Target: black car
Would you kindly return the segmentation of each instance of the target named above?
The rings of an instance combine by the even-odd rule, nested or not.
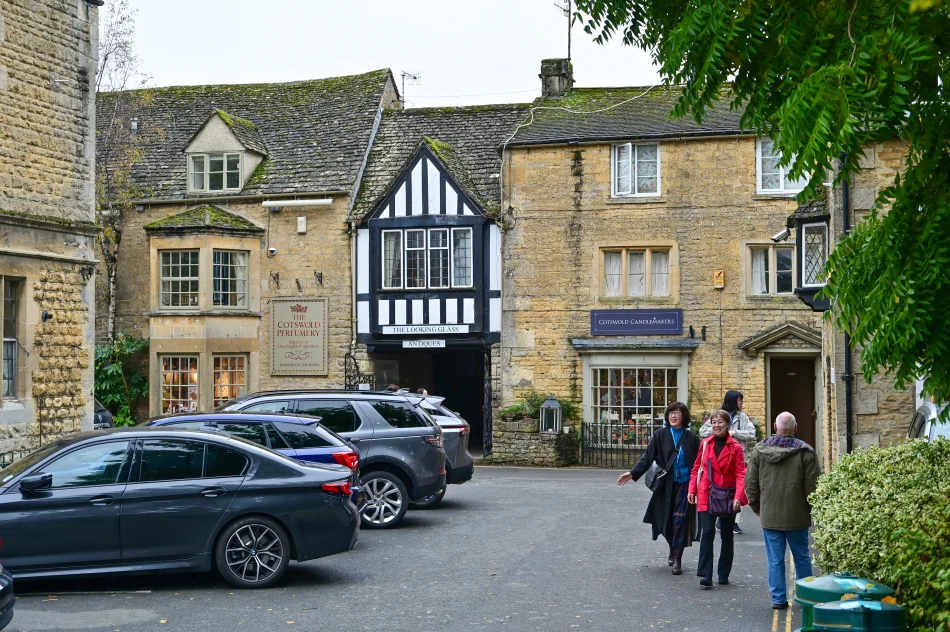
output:
[[[114,427],[114,419],[112,413],[97,399],[95,399],[94,418],[93,430],[99,430]]]
[[[15,578],[58,577],[86,574],[175,570],[211,571],[215,567],[227,581],[238,587],[257,588],[273,584],[284,574],[291,558],[301,562],[353,549],[359,534],[359,514],[350,497],[350,470],[344,466],[303,463],[237,437],[184,429],[134,428],[83,433],[45,446],[0,471],[0,560]]]
[[[14,593],[13,578],[6,569],[0,567],[0,630],[5,629],[13,619],[14,613],[15,598]]]

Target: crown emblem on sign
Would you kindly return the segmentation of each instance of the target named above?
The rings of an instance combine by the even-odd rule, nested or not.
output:
[[[297,304],[290,307],[290,310],[295,313],[306,313],[308,310],[308,306],[300,304]]]

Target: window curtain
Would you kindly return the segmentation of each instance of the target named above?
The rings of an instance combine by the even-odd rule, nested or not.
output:
[[[752,294],[768,294],[768,250],[760,248],[752,250]]]
[[[612,297],[621,296],[621,280],[622,272],[621,268],[622,262],[621,257],[621,253],[615,252],[606,252],[604,258],[605,296]]]
[[[383,234],[384,246],[384,253],[383,288],[398,288],[402,286],[402,259],[401,232],[388,232]]]
[[[653,296],[669,296],[669,252],[652,252],[652,274]]]
[[[628,295],[635,296],[645,295],[645,252],[631,252],[628,256]]]

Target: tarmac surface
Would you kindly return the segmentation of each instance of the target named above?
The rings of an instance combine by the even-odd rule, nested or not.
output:
[[[629,632],[643,630],[703,632],[789,632],[800,625],[800,608],[774,613],[769,597],[764,544],[757,518],[746,508],[742,524],[746,534],[737,536],[732,585],[700,589],[695,572],[699,543],[685,552],[683,576],[673,577],[666,562],[668,548],[662,539],[654,543],[642,518],[650,494],[642,483],[615,486],[619,471],[584,469],[551,469],[478,467],[471,483],[450,487],[442,504],[431,511],[410,511],[400,527],[383,531],[363,530],[354,552],[291,566],[282,583],[272,589],[239,591],[214,575],[166,575],[16,582],[18,598],[9,632],[70,631],[79,630],[95,632],[289,630],[457,631],[472,630]]]

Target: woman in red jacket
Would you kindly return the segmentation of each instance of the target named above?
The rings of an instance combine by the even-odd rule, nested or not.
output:
[[[733,527],[736,514],[747,501],[744,490],[745,466],[742,445],[729,435],[730,414],[723,410],[716,410],[710,417],[712,434],[701,442],[698,455],[692,470],[688,493],[688,502],[697,505],[699,527],[701,531],[698,572],[701,587],[712,587],[713,549],[716,530],[715,525],[717,518],[709,513],[709,498],[712,482],[723,488],[735,488],[734,500],[731,507],[734,513],[721,517],[721,534],[722,542],[718,565],[718,583],[722,585],[728,584],[734,556]]]

